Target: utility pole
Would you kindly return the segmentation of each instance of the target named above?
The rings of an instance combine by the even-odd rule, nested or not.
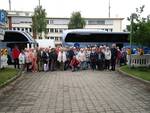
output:
[[[108,9],[109,10],[108,15],[110,19],[110,8],[111,8],[110,4],[110,0],[109,0]]]
[[[41,4],[40,0],[39,1],[39,7]]]
[[[9,0],[9,9],[11,12],[11,0]]]
[[[130,69],[131,68],[132,56],[132,44],[133,30],[133,26],[134,20],[136,17],[136,13],[132,13],[130,17],[130,53],[131,51],[129,58],[130,56],[129,65]]]

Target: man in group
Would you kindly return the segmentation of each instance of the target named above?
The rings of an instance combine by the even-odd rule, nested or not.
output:
[[[115,71],[116,62],[117,54],[116,44],[112,44],[111,53],[111,70],[114,71]]]
[[[98,57],[97,58],[97,64],[98,70],[103,70],[105,65],[105,56],[103,52],[102,51],[102,47],[100,47],[99,49],[98,47],[97,53]]]
[[[20,51],[17,46],[15,46],[12,51],[12,56],[14,61],[14,65],[15,69],[17,65],[18,70],[20,68],[19,63],[19,57]]]
[[[90,57],[91,69],[94,70],[96,69],[96,64],[98,57],[97,53],[95,52],[95,48],[92,48],[92,50],[90,54]]]

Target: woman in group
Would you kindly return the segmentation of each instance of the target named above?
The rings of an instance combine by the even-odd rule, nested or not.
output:
[[[86,55],[84,50],[83,49],[82,47],[80,50],[80,52],[79,50],[77,57],[78,55],[78,59],[80,62],[80,66],[82,70],[83,70],[87,69],[86,60]]]
[[[25,61],[26,57],[24,51],[22,49],[21,52],[19,55],[19,63],[21,66],[22,71],[24,71],[25,67]]]
[[[110,64],[111,56],[111,52],[109,47],[106,47],[106,50],[104,54],[105,54],[105,64],[106,68],[105,66],[106,70],[108,70],[110,69]]]
[[[58,53],[57,61],[58,61],[60,66],[60,70],[64,70],[64,63],[65,63],[67,59],[66,56],[66,52],[65,48],[61,48],[59,52]]]
[[[32,52],[33,52],[32,63],[32,72],[37,72],[37,53],[35,49],[33,49]]]
[[[72,71],[73,72],[79,69],[79,65],[80,63],[77,59],[75,55],[74,55],[70,63],[70,64]]]

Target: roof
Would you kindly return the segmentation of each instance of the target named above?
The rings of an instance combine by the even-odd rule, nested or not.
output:
[[[7,11],[8,15],[8,16],[19,17],[31,17],[32,15],[30,14],[34,14],[34,12],[30,11]],[[116,20],[122,20],[125,18],[119,18],[117,17],[118,18],[111,17],[113,18],[109,17],[111,18],[107,17],[82,17],[85,19],[103,19]],[[70,17],[47,17],[47,19],[70,19]],[[29,15],[18,15],[19,13],[21,14],[25,13],[23,14],[27,14],[28,12]]]

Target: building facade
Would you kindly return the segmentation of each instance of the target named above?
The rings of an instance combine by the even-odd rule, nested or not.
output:
[[[32,24],[32,20],[31,16],[33,15],[33,12],[17,11],[8,11],[8,26],[7,24],[8,29],[21,31],[25,31],[30,33],[32,36],[32,30],[31,26]],[[122,22],[123,18],[84,18],[84,19],[86,23],[85,29],[93,29],[104,30],[108,32],[122,32]],[[54,39],[55,40],[55,44],[61,44],[61,38],[63,30],[67,30],[68,29],[68,25],[69,21],[70,18],[50,17],[48,17],[47,20],[47,34],[43,35],[42,38],[50,39]]]

